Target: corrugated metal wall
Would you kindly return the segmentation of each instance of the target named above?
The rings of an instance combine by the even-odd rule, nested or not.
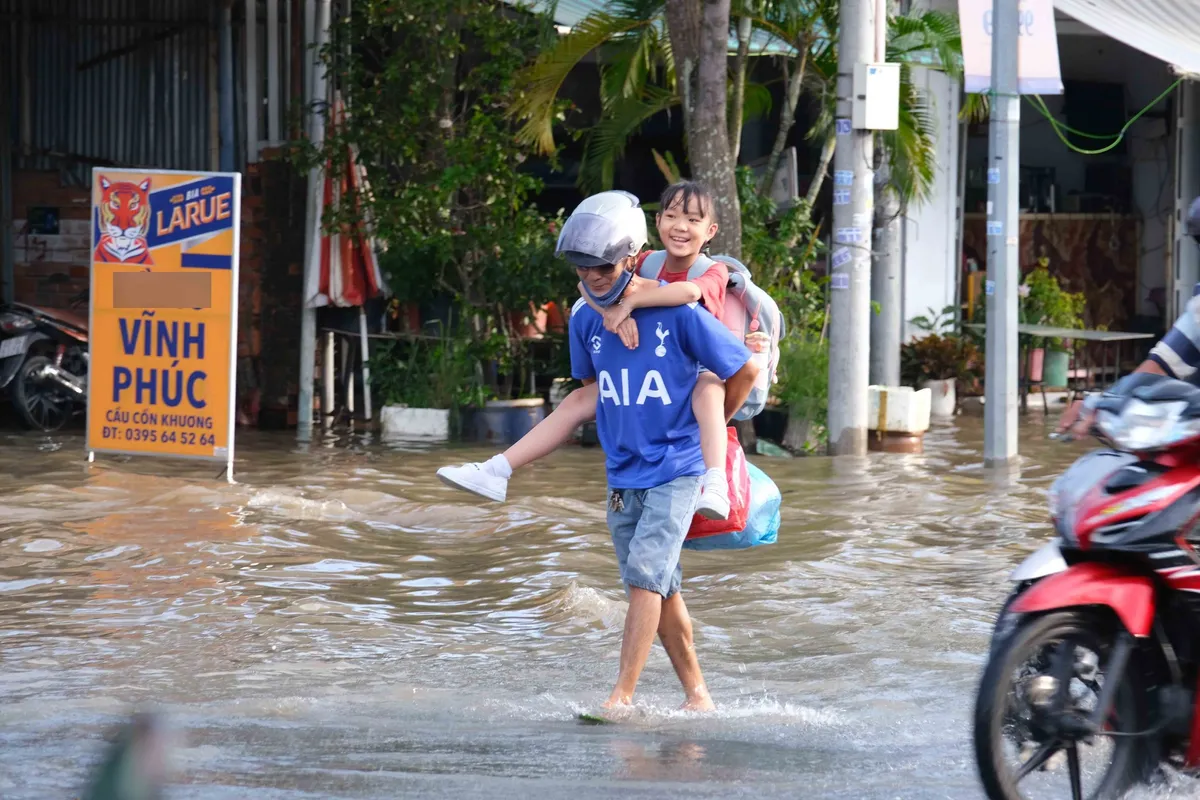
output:
[[[217,0],[0,0],[0,16],[5,54],[0,59],[14,80],[10,99],[15,143],[27,149],[19,156],[18,167],[41,169],[65,169],[82,183],[87,183],[92,165],[116,164],[151,168],[205,170],[217,169],[217,75],[218,59]],[[241,3],[235,3],[234,70],[236,84],[241,74]],[[244,165],[244,148],[238,146],[236,162],[239,169]],[[242,109],[234,103],[236,126],[240,132]],[[28,100],[23,102],[22,84],[28,81]]]

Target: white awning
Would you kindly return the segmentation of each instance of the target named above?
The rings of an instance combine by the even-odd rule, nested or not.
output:
[[[1200,77],[1200,3],[1195,0],[1053,0],[1057,9],[1110,37],[1166,62],[1178,71],[1191,77]]]

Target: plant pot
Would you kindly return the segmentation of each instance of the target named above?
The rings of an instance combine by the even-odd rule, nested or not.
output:
[[[957,407],[956,382],[954,378],[926,381],[922,385],[921,389],[929,389],[931,394],[930,405],[930,417],[949,418],[954,416]]]
[[[1051,349],[1046,352],[1043,379],[1043,387],[1066,388],[1068,383],[1068,371],[1070,355],[1067,351]]]
[[[1032,382],[1041,382],[1043,378],[1045,352],[1044,348],[1035,348],[1029,351],[1028,366],[1028,379]],[[1026,365],[1022,364],[1022,372],[1026,370]]]
[[[868,386],[868,426],[869,436],[881,437],[886,434],[923,434],[929,427],[931,399],[931,392],[924,389],[918,391],[908,386]]]
[[[549,316],[548,307],[537,309],[531,303],[527,311],[509,311],[509,321],[515,336],[525,339],[534,339],[543,337],[547,329]]]
[[[566,333],[566,321],[563,312],[555,301],[547,304],[544,308],[546,315],[546,330],[553,333],[562,334]]]
[[[495,444],[511,444],[520,439],[546,416],[544,399],[539,398],[489,401],[476,417],[476,435],[479,440]]]
[[[824,444],[822,440],[823,428],[810,419],[793,413],[788,416],[785,430],[781,443],[783,447],[794,453],[821,453],[824,449]]]
[[[392,405],[383,407],[380,412],[381,438],[385,440],[412,439],[443,441],[449,438],[449,409],[411,408],[404,406]]]

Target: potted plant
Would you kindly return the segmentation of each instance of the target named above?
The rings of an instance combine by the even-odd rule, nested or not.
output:
[[[1057,280],[1048,270],[1049,259],[1043,255],[1039,260],[1039,266],[1030,271],[1019,288],[1021,322],[1060,328],[1080,329],[1084,326],[1082,316],[1086,302],[1084,294],[1065,292]],[[1030,377],[1052,387],[1066,387],[1069,358],[1069,343],[1055,336],[1049,340],[1034,336],[1030,358]]]
[[[795,336],[781,341],[777,383],[772,393],[787,414],[787,420],[781,444],[790,451],[800,453],[815,453],[824,449],[826,438],[829,356],[828,341]]]
[[[957,381],[975,378],[984,360],[974,340],[957,332],[953,316],[955,309],[951,305],[935,316],[919,316],[910,321],[925,334],[901,347],[901,369],[905,382],[919,389],[929,388],[932,394],[930,408],[931,417],[952,417],[957,409]]]
[[[373,389],[382,400],[380,419],[383,439],[408,438],[446,440],[459,421],[459,413],[463,408],[482,406],[488,395],[477,379],[477,359],[468,343],[448,337],[437,339],[416,336],[377,350],[371,359],[371,377]]]

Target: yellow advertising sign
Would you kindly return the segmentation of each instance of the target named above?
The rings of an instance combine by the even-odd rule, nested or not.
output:
[[[170,171],[121,171],[95,167],[92,182],[93,245],[90,293],[90,344],[86,441],[90,451],[192,458],[227,462],[232,481],[241,181],[240,173],[190,173]]]

